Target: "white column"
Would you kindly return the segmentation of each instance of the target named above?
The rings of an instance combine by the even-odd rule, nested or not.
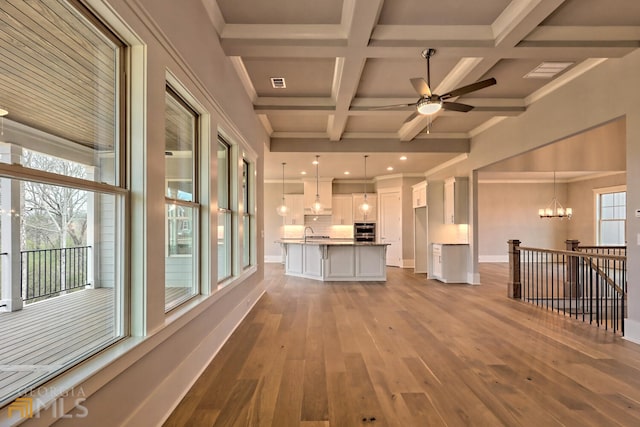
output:
[[[0,260],[2,264],[2,274],[1,278],[2,300],[0,300],[0,311],[17,311],[23,309],[20,278],[21,278],[20,259],[21,254],[20,235],[21,195],[20,181],[0,177],[0,225],[1,236],[0,241]],[[19,163],[23,148],[7,143],[0,143],[0,163]]]

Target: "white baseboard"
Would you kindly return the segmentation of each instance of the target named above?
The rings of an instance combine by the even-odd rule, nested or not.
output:
[[[245,300],[233,309],[187,358],[168,375],[161,385],[142,402],[123,424],[124,426],[160,425],[168,418],[186,394],[192,387],[237,327],[243,320],[265,291],[264,286],[257,286]],[[159,411],[158,408],[165,408],[165,412]]]
[[[468,272],[467,275],[467,283],[473,285],[480,285],[480,274],[478,273],[472,273]]]
[[[265,255],[264,258],[264,262],[267,263],[282,263],[283,259],[282,260],[282,256],[278,255],[279,256],[271,255]]]
[[[640,344],[640,323],[639,321],[627,318],[628,319],[624,319],[625,323],[625,334],[624,339],[625,339],[637,344]]]
[[[402,262],[402,268],[414,268],[415,266],[415,260],[413,259],[403,259]]]
[[[509,263],[508,254],[504,254],[506,255],[479,255],[478,259],[479,263]]]

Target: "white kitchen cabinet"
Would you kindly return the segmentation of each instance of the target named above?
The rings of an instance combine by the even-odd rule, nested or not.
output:
[[[288,214],[284,217],[284,225],[304,225],[304,199],[302,194],[284,194],[285,203],[289,210]]]
[[[444,224],[468,224],[468,178],[464,177],[453,177],[445,180],[444,189]]]
[[[315,179],[304,180],[304,212],[307,214],[312,214],[311,209],[312,205],[315,201],[317,193],[324,208],[324,214],[330,214],[332,209],[332,178],[319,178],[317,186]]]
[[[432,246],[432,278],[436,279],[445,283],[467,283],[467,276],[469,252],[469,245],[465,244],[448,244],[434,243]]]
[[[427,203],[427,183],[428,182],[424,181],[419,183],[412,186],[412,200],[413,208],[425,207]]]
[[[363,204],[364,200],[364,193],[354,193],[352,197],[353,197],[353,222],[377,222],[377,195],[374,193],[367,193],[367,201],[371,208],[369,213],[365,215],[360,211],[359,207]]]
[[[353,198],[351,194],[341,194],[332,196],[332,225],[353,225]]]

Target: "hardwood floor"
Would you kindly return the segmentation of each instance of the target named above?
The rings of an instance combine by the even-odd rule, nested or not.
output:
[[[389,268],[387,284],[366,282],[326,283],[284,276],[282,266],[268,263],[265,276],[269,288],[164,425],[169,426],[374,426],[640,426],[640,347],[603,330],[506,297],[506,265],[499,264],[482,265],[482,286],[446,285],[402,269]]]

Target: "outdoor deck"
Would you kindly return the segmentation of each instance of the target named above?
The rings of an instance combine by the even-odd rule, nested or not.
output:
[[[0,331],[2,331],[2,346],[0,346],[0,401],[4,401],[18,390],[26,391],[34,381],[47,377],[64,365],[71,364],[86,353],[103,345],[114,338],[114,305],[113,290],[109,288],[97,288],[78,291],[25,306],[21,311],[0,313]]]

